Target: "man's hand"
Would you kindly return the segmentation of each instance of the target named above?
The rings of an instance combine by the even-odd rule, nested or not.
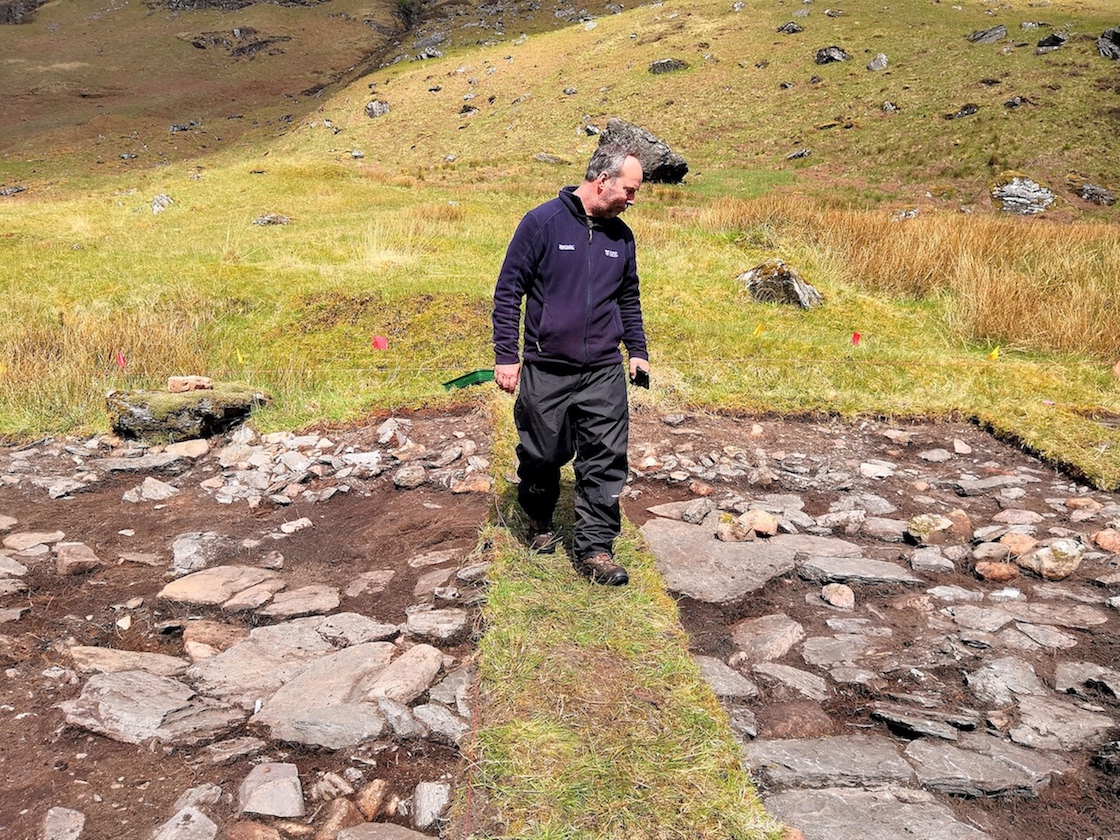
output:
[[[511,394],[515,392],[519,380],[520,364],[515,362],[515,364],[495,365],[494,370],[494,376],[495,382],[500,389]]]
[[[629,363],[629,375],[632,382],[635,378],[638,370],[643,370],[648,374],[650,370],[650,366],[647,360],[639,358],[630,358]]]

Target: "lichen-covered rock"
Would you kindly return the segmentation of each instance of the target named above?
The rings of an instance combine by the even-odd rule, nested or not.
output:
[[[106,396],[106,404],[113,431],[123,437],[159,441],[178,441],[208,437],[222,432],[248,418],[253,407],[271,402],[271,396],[266,392],[242,383],[216,383],[212,389],[173,393],[149,390],[113,390]]]
[[[1020,215],[1032,215],[1044,212],[1055,200],[1054,193],[1046,187],[1019,173],[1005,172],[998,177],[991,187],[991,196],[1004,211]]]
[[[802,278],[795,268],[778,258],[771,258],[740,275],[737,279],[744,284],[751,295],[757,301],[795,304],[805,310],[823,303],[823,299],[819,292]]]

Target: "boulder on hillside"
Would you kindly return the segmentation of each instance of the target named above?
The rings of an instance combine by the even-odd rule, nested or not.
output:
[[[1103,206],[1110,206],[1116,203],[1116,197],[1113,191],[1100,185],[1089,182],[1077,175],[1070,175],[1067,180],[1068,187],[1083,200]]]
[[[1023,175],[1012,172],[1005,172],[999,176],[990,188],[991,195],[1004,211],[1020,215],[1032,215],[1044,212],[1056,198],[1052,191]]]
[[[771,302],[796,304],[804,310],[823,304],[823,299],[818,291],[804,280],[794,268],[779,258],[772,258],[735,278],[744,284],[754,299],[761,302]]]
[[[248,418],[253,407],[271,402],[271,395],[243,383],[215,383],[212,389],[173,393],[151,390],[113,390],[106,396],[106,403],[112,430],[121,437],[173,442],[207,437],[220,433]]]
[[[600,145],[615,143],[628,147],[641,161],[644,172],[644,180],[653,183],[680,183],[688,171],[688,163],[670,148],[668,144],[646,129],[617,118],[610,118],[605,129],[600,136]]]
[[[973,43],[986,44],[993,44],[1007,37],[1008,31],[1006,26],[1001,24],[988,29],[975,31],[971,33],[967,36],[967,40]]]
[[[655,75],[688,69],[689,64],[681,59],[673,58],[665,58],[652,61],[648,67],[648,72]]]
[[[1098,53],[1103,57],[1114,60],[1120,60],[1120,26],[1118,26],[1104,31],[1097,42]]]
[[[818,50],[815,57],[815,63],[821,65],[849,60],[851,57],[847,52],[840,47],[834,45]]]
[[[31,22],[34,12],[41,6],[45,4],[46,0],[0,0],[0,24],[7,24],[11,25]]]

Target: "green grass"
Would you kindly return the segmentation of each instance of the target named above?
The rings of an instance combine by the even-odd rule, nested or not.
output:
[[[727,729],[726,716],[689,655],[677,612],[635,530],[629,526],[616,544],[616,555],[632,573],[630,585],[616,589],[592,585],[574,573],[562,548],[554,555],[530,554],[510,533],[523,531],[511,490],[500,478],[510,467],[513,432],[508,399],[496,396],[490,403],[497,427],[494,467],[503,497],[498,525],[482,535],[493,552],[492,583],[484,610],[485,633],[479,649],[479,671],[485,693],[485,717],[477,741],[470,780],[484,795],[485,807],[468,818],[483,836],[519,838],[690,838],[777,838],[781,829],[764,815],[738,759],[738,749]],[[570,504],[561,507],[560,521],[571,522]]]

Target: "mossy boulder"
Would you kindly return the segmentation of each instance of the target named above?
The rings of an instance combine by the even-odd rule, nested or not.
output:
[[[114,390],[107,395],[106,402],[111,427],[115,433],[123,437],[157,441],[177,441],[208,437],[222,432],[248,418],[253,407],[271,402],[271,396],[266,392],[243,383],[215,383],[212,389],[172,393],[161,390]]]

